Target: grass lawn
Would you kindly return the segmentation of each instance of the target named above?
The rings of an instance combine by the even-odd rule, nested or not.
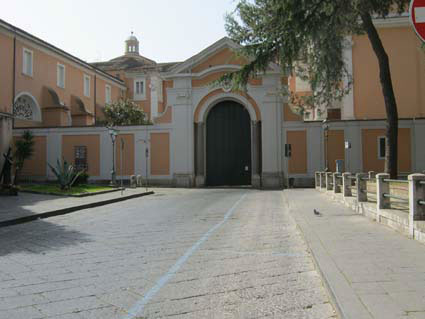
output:
[[[20,189],[23,190],[42,193],[48,194],[67,195],[76,195],[106,191],[114,189],[114,188],[108,186],[96,185],[80,185],[72,187],[70,190],[62,191],[58,185],[52,184],[30,184],[28,185],[20,185]]]

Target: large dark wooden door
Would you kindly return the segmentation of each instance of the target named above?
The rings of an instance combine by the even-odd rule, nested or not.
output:
[[[232,101],[226,101],[218,104],[212,108],[207,117],[206,138],[206,182],[208,186],[222,186],[251,185],[251,134],[250,117],[248,111],[241,105]]]

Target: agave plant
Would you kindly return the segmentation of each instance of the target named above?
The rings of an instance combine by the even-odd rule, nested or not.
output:
[[[48,164],[50,168],[54,174],[57,178],[61,190],[66,190],[70,189],[79,176],[84,172],[82,171],[77,172],[73,165],[69,164],[66,160],[61,161],[57,159],[56,167],[53,167],[49,162]]]

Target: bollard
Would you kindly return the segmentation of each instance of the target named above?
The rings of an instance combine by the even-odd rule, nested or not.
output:
[[[368,201],[367,194],[367,184],[365,180],[363,179],[367,177],[367,174],[362,173],[358,173],[357,175],[356,173],[356,183],[357,197],[357,201],[360,202],[366,202]]]
[[[351,174],[352,173],[347,172],[342,174],[343,179],[342,182],[342,187],[343,197],[348,197],[352,196],[351,183],[351,178],[350,180]]]
[[[420,205],[418,200],[425,200],[425,185],[421,185],[419,181],[425,181],[425,174],[412,174],[408,176],[409,186],[409,236],[414,239],[414,221],[425,220],[425,205]]]
[[[137,175],[136,178],[137,187],[142,187],[142,177],[141,175]]]
[[[390,198],[387,198],[382,195],[385,193],[389,194],[389,184],[388,182],[384,182],[384,179],[389,179],[390,175],[386,173],[381,173],[376,175],[376,179],[377,199],[377,216],[376,221],[379,222],[381,221],[381,217],[380,210],[385,209],[389,209],[390,207]]]
[[[331,181],[332,181],[333,177],[333,173],[329,172],[324,173],[326,174],[326,189],[327,191],[331,191],[333,188]]]
[[[315,187],[316,189],[320,187],[320,172],[315,172]]]
[[[333,189],[335,194],[337,193],[341,193],[341,186],[339,182],[340,173],[333,173]]]
[[[136,177],[135,175],[131,175],[130,178],[130,187],[132,188],[136,188],[137,186],[137,182]]]
[[[321,189],[326,189],[326,173],[324,172],[320,172],[320,177]]]

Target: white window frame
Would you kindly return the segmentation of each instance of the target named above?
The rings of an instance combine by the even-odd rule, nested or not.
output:
[[[381,139],[384,139],[385,141],[385,145],[386,147],[387,139],[386,141],[386,136],[378,136],[377,139],[377,155],[378,159],[383,160],[385,159],[385,154],[382,158],[381,153]],[[384,150],[384,155],[385,153],[385,148]]]
[[[60,88],[64,89],[66,85],[65,82],[66,84],[65,78],[66,80],[66,69],[65,65],[61,64],[62,63],[57,63],[57,86]],[[60,69],[63,68],[63,85],[60,81]]]
[[[22,72],[23,74],[28,76],[33,77],[33,58],[34,54],[33,51],[26,48],[23,48],[22,65]],[[30,73],[27,73],[27,65],[25,57],[26,57],[26,53],[29,53],[31,57],[31,62]]]
[[[105,102],[106,104],[110,104],[112,101],[111,97],[112,95],[112,90],[110,85],[106,84],[105,87]]]
[[[144,78],[135,78],[134,81],[134,87],[133,96],[133,100],[138,101],[147,99],[146,98],[146,79]],[[137,83],[142,83],[142,85],[143,93],[137,93]]]
[[[83,80],[83,93],[85,97],[90,97],[91,85],[91,79],[89,75],[85,74],[84,73]],[[87,82],[87,87],[86,85]]]

